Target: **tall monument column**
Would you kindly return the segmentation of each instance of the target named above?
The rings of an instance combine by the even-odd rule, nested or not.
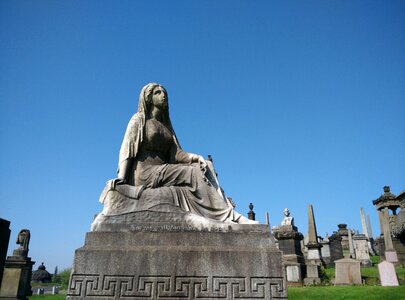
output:
[[[307,249],[308,249],[306,263],[306,277],[303,282],[306,284],[320,284],[319,272],[319,268],[322,263],[321,258],[322,258],[320,249],[322,246],[318,242],[316,226],[313,210],[312,204],[309,204],[308,209],[308,241],[306,245]]]

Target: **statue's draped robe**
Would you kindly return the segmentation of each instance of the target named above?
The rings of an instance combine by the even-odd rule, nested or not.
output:
[[[190,154],[182,150],[177,141],[174,132],[158,121],[154,119],[145,120],[144,115],[137,113],[130,121],[124,138],[120,153],[119,168],[123,167],[124,161],[130,162],[127,184],[135,186],[141,186],[145,189],[156,189],[163,188],[165,199],[170,198],[173,204],[180,207],[184,210],[208,218],[220,221],[234,221],[240,216],[229,203],[225,201],[214,187],[215,183],[210,182],[211,176],[205,176],[197,164],[190,164]],[[142,194],[139,199],[142,200]]]

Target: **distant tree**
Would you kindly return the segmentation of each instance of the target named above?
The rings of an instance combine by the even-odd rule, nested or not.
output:
[[[69,283],[70,276],[71,270],[71,268],[68,268],[64,269],[60,272],[57,274],[53,276],[53,282],[56,283],[60,284],[63,287],[67,287]]]

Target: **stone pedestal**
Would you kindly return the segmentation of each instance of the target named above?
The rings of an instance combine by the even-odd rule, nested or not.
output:
[[[360,262],[354,259],[344,258],[339,260],[335,261],[335,285],[356,285],[354,284],[360,285],[362,284],[360,268]]]
[[[30,257],[24,258],[15,255],[7,257],[6,261],[0,291],[0,299],[12,299],[27,300],[27,297],[32,295],[31,286],[30,284],[31,280],[32,271],[32,267],[35,262],[31,261]]]
[[[385,251],[385,257],[386,261],[394,264],[394,265],[399,263],[397,254],[395,250],[393,251],[387,251],[389,250]]]
[[[304,279],[304,284],[307,285],[317,285],[321,283],[321,281],[319,277],[319,265],[311,262],[308,262],[306,265],[306,276]]]
[[[283,259],[287,277],[287,282],[289,286],[300,285],[302,284],[303,275],[305,271],[305,262],[301,247],[301,242],[303,239],[303,235],[299,232],[295,226],[289,225],[281,225],[283,226],[273,227],[273,231],[274,235],[278,242],[278,247],[283,253]]]
[[[287,289],[281,251],[275,248],[274,241],[267,225],[256,225],[220,224],[214,228],[198,230],[186,224],[166,223],[150,223],[131,226],[131,231],[93,232],[87,233],[84,247],[76,250],[73,268],[69,285],[68,296],[69,300],[88,299],[106,300],[119,299],[232,299],[238,298],[287,299]]]
[[[338,224],[338,228],[339,228],[337,233],[341,238],[341,245],[344,252],[345,253],[349,253],[349,239],[348,234],[347,224]]]

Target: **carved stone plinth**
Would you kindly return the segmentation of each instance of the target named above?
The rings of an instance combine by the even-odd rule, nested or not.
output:
[[[129,232],[87,232],[85,245],[76,251],[68,292],[68,300],[85,299],[110,300],[115,299],[265,299],[287,299],[287,291],[281,253],[275,246],[267,225],[238,225],[222,224],[218,227],[201,230],[184,224],[168,223],[152,223],[133,226]]]
[[[283,256],[284,264],[286,269],[287,281],[289,286],[300,285],[302,284],[303,275],[305,272],[305,260],[302,251],[301,246],[301,242],[303,239],[303,235],[299,232],[295,226],[289,225],[281,225],[283,226],[274,227],[273,232],[275,237],[278,241],[278,248],[283,252]]]
[[[0,291],[0,299],[10,299],[27,300],[27,297],[32,295],[31,287],[30,283],[32,274],[32,267],[35,262],[31,261],[30,257],[24,258],[12,255],[14,256],[9,256],[5,262],[5,266]]]

